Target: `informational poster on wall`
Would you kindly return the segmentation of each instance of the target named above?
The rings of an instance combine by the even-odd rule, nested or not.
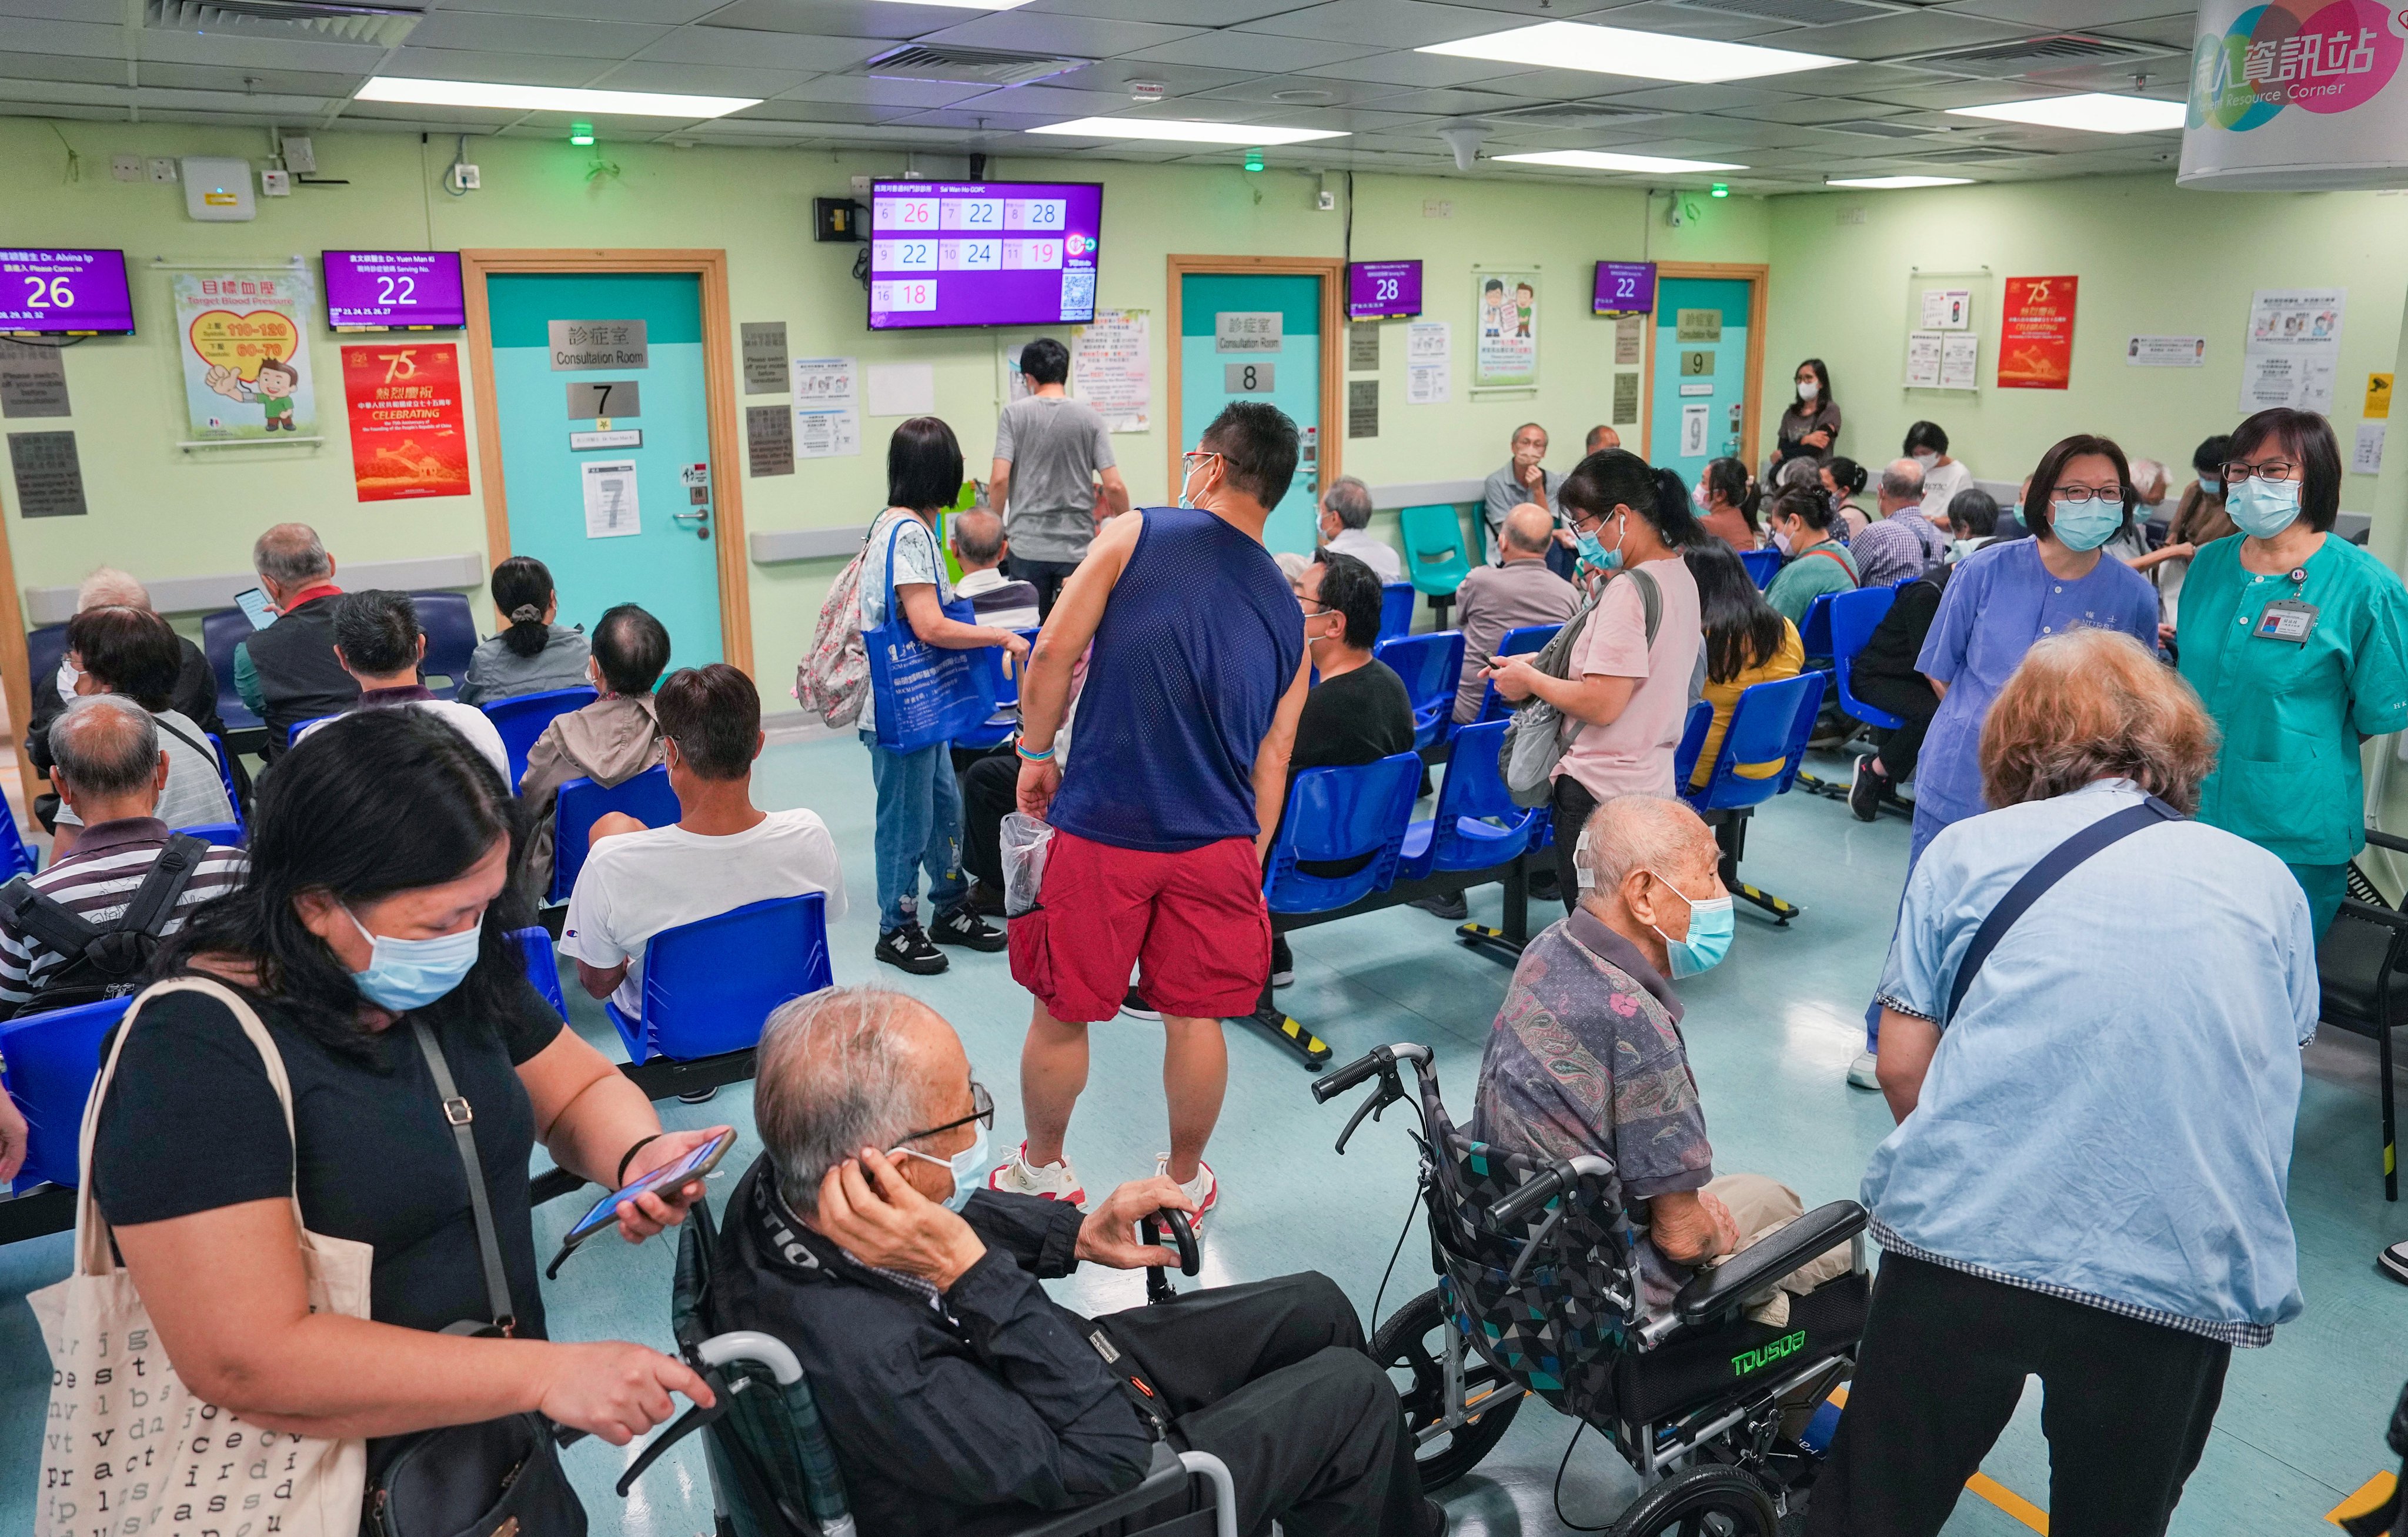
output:
[[[1962,331],[1971,327],[1971,291],[1966,289],[1929,288],[1922,292],[1920,301],[1920,324],[1923,329],[1938,331]]]
[[[2360,423],[2356,430],[2350,465],[2350,473],[2365,475],[2380,475],[2386,424],[2382,422]]]
[[[1446,322],[1413,322],[1407,324],[1407,403],[1412,404],[1441,404],[1449,401],[1451,391],[1451,323]]]
[[[1612,402],[1612,424],[1617,427],[1635,424],[1638,421],[1640,375],[1634,372],[1620,372],[1613,376]]]
[[[2127,362],[2128,366],[2155,367],[2196,367],[2204,366],[2205,337],[2134,335],[2127,338]]]
[[[1939,386],[1942,390],[1973,391],[1978,385],[1978,338],[1971,333],[1942,335]]]
[[[1904,380],[1905,387],[1914,389],[1936,389],[1940,387],[1942,338],[1940,332],[1927,330],[1916,330],[1908,334],[1907,359]]]
[[[786,324],[782,322],[742,323],[739,327],[745,395],[775,394],[787,388],[788,355]]]
[[[1684,403],[1681,409],[1681,433],[1680,454],[1684,457],[1696,457],[1710,453],[1711,417],[1712,407],[1710,402]]]
[[[857,360],[852,357],[793,359],[793,413],[792,452],[796,458],[813,458],[852,455],[859,453],[858,378]]]
[[[755,478],[794,474],[794,422],[788,407],[774,406],[748,406],[745,410],[749,474]]]
[[[1092,323],[1072,328],[1070,394],[1093,406],[1113,433],[1144,433],[1151,429],[1150,311],[1143,309],[1098,309]]]
[[[1373,321],[1350,324],[1347,329],[1348,355],[1348,368],[1350,372],[1375,371],[1380,367],[1380,322]]]
[[[1472,386],[1475,390],[1534,388],[1539,382],[1537,299],[1541,276],[1536,269],[1473,268],[1476,346]]]
[[[75,432],[71,429],[7,434],[8,447],[16,493],[18,516],[25,519],[84,515],[88,512]]]
[[[0,414],[11,418],[65,417],[72,414],[61,346],[0,340]]]
[[[1348,438],[1376,438],[1379,435],[1380,381],[1375,379],[1348,381]]]
[[[351,435],[356,500],[366,502],[469,494],[471,487],[456,345],[396,340],[341,348],[346,409]]]
[[[1643,317],[1637,315],[1624,315],[1615,318],[1612,361],[1618,367],[1641,365]]]
[[[272,439],[280,436],[316,439],[319,429],[306,339],[315,305],[313,278],[305,266],[174,274],[173,292],[188,411],[192,444]]]
[[[2244,414],[2281,406],[2329,414],[2332,409],[2345,303],[2345,288],[2255,292],[2245,340],[2239,408]]]
[[[641,533],[636,461],[588,461],[580,463],[586,531],[588,539],[629,537]]]
[[[1996,383],[2002,388],[2069,389],[2078,278],[2070,276],[2005,279]]]

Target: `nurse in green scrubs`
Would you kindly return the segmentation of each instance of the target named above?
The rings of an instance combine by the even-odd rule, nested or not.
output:
[[[2223,732],[2218,766],[2201,788],[2199,819],[2255,841],[2288,864],[2309,899],[2319,935],[2339,911],[2349,860],[2365,845],[2361,741],[2408,726],[2408,588],[2377,558],[2330,532],[2338,511],[2342,463],[2334,433],[2320,414],[2276,408],[2252,416],[2236,431],[2224,474],[2228,511],[2242,533],[2200,547],[2184,584],[2178,665]]]

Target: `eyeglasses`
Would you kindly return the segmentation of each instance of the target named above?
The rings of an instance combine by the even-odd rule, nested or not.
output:
[[[1199,451],[1185,452],[1182,456],[1182,480],[1194,473],[1203,461],[1222,457],[1218,452]]]
[[[989,1091],[974,1080],[970,1084],[974,1108],[971,1113],[936,1127],[910,1133],[898,1140],[898,1143],[906,1143],[941,1133],[977,1121],[989,1129],[993,1128],[996,1107]]]
[[[2051,499],[2073,505],[2083,505],[2096,500],[2106,506],[2121,506],[2124,499],[2120,489],[2095,489],[2083,486],[2060,486],[2053,492]]]
[[[2220,467],[2223,480],[2229,484],[2240,483],[2253,477],[2272,481],[2286,481],[2298,478],[2301,467],[2295,462],[2278,458],[2253,464],[2238,461],[2225,463]]]

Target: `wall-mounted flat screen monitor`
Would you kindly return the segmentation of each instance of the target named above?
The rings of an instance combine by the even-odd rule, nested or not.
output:
[[[324,291],[329,326],[340,330],[385,330],[462,328],[466,322],[460,260],[457,251],[330,251],[323,252]]]
[[[1596,265],[1593,313],[1599,315],[1652,312],[1655,307],[1656,266],[1654,262],[1598,261]]]
[[[876,181],[871,195],[868,324],[872,330],[975,326],[1035,326],[1089,323],[1094,319],[1102,191],[1101,183]]]
[[[1419,259],[1348,264],[1348,319],[1353,322],[1415,316],[1422,312],[1423,263]]]
[[[133,335],[135,328],[123,253],[117,250],[0,249],[0,333],[62,335]]]

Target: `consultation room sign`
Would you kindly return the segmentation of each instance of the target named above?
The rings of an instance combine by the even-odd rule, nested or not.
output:
[[[552,370],[557,371],[604,369],[639,369],[648,367],[647,322],[640,320],[554,320],[548,322]]]

